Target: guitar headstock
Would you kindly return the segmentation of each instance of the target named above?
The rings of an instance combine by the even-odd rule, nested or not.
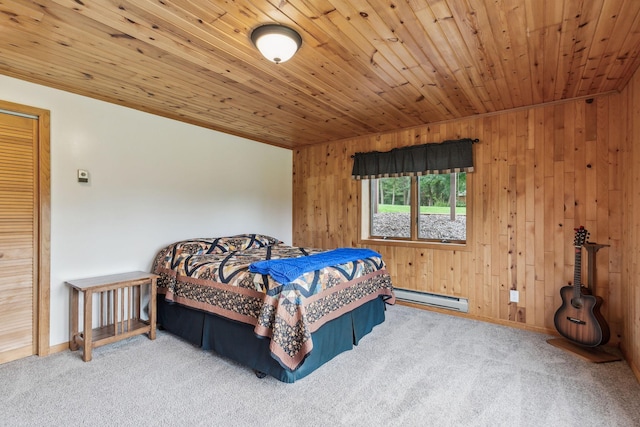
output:
[[[589,232],[583,227],[585,226],[581,226],[579,227],[574,229],[575,233],[574,245],[577,249],[583,246],[586,240],[589,235]]]

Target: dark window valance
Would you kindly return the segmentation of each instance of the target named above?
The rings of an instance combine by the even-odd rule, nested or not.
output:
[[[408,176],[430,174],[438,174],[458,172],[473,172],[473,164],[472,144],[478,140],[467,139],[449,140],[439,143],[432,143],[393,149],[387,152],[377,152],[357,153],[353,156],[354,160],[352,177],[356,179],[370,179],[386,177]]]

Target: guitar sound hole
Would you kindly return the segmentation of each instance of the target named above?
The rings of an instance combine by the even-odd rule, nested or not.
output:
[[[573,298],[571,301],[572,306],[577,309],[581,309],[583,305],[582,300],[581,298]]]

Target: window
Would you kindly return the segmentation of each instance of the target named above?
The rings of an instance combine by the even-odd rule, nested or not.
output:
[[[473,145],[478,139],[463,139],[396,148],[386,152],[373,151],[354,154],[352,178],[364,181],[362,185],[362,201],[361,238],[366,239],[389,239],[407,241],[465,244],[467,239],[467,173],[473,172]]]
[[[368,181],[368,197],[363,197],[363,212],[369,213],[368,227],[363,227],[365,238],[410,240],[445,243],[465,243],[467,231],[466,208],[467,176],[465,172],[444,174],[434,174],[371,179],[362,184],[366,187]]]

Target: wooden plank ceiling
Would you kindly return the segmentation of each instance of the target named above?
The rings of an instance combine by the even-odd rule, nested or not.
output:
[[[622,90],[640,64],[640,0],[224,0],[0,0],[0,73],[271,144],[291,148],[547,102]],[[248,38],[251,30],[262,23],[281,22],[301,32],[303,47],[289,62],[276,65],[261,57]]]

